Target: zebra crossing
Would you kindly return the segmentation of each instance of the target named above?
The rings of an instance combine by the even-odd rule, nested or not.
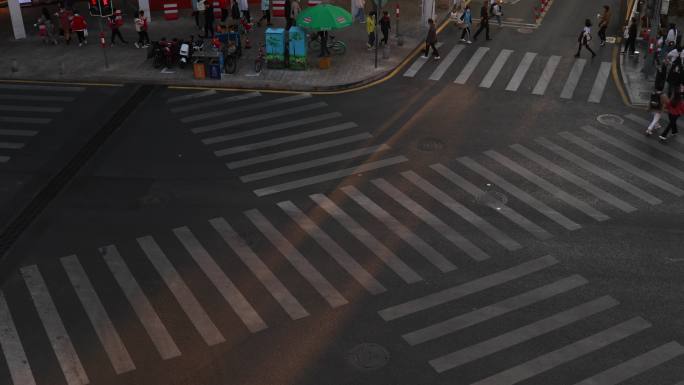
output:
[[[61,114],[68,105],[77,101],[78,97],[86,91],[86,87],[74,86],[40,85],[11,83],[0,83],[0,121],[1,125],[0,132],[0,163],[7,163],[22,149],[29,143],[31,139],[40,133],[40,129],[44,128],[52,122],[56,115]]]
[[[376,296],[489,260],[503,261],[529,244],[649,206],[682,196],[684,147],[677,141],[663,145],[642,135],[641,118],[627,114],[624,125],[585,127],[551,137],[460,158],[454,162],[374,177],[366,184],[346,185],[328,194],[317,193],[227,218],[218,217],[98,248],[94,258],[87,250],[62,257],[57,265],[31,265],[20,268],[20,278],[0,291],[0,346],[9,378],[0,381],[15,385],[47,383],[33,368],[49,350],[64,378],[50,383],[84,384],[97,381],[97,376],[133,373],[156,361],[181,359],[188,349],[188,337],[207,349],[225,344],[237,335],[251,335],[279,325],[349,306],[362,295]],[[445,353],[427,362],[436,372],[459,375],[464,366],[494,357],[496,353],[557,334],[620,307],[617,300],[607,295],[569,303],[561,300],[592,286],[586,278],[573,273],[541,282],[536,277],[560,263],[552,256],[544,256],[495,271],[447,289],[386,307],[378,313],[389,324],[420,314],[425,324],[417,330],[405,330],[401,338],[416,350],[427,344],[452,344],[452,337],[540,304],[556,303],[555,311],[525,324],[513,325],[503,334],[464,346],[457,344],[443,347]],[[650,329],[647,319],[627,316],[597,324],[596,332],[536,357],[523,357],[513,366],[473,380],[473,384],[513,384],[557,369],[621,341],[630,341]],[[619,383],[683,355],[684,348],[673,341],[654,341],[639,354],[577,380],[579,384]],[[441,315],[442,306],[521,281],[527,288],[459,314]],[[493,190],[509,194],[510,200],[487,200]],[[93,330],[90,340],[70,334],[75,330]],[[17,301],[27,297],[32,307],[29,312]],[[224,304],[229,314],[214,312],[217,303]],[[167,295],[176,305],[160,304]],[[210,286],[213,291],[199,290],[198,285]],[[130,331],[132,323],[140,325],[137,332]],[[124,310],[111,304],[126,302]],[[38,338],[26,334],[39,329]],[[69,311],[75,303],[82,311]],[[43,344],[26,348],[25,343]],[[188,327],[197,332],[189,337]],[[193,94],[187,100],[204,97]],[[147,351],[142,362],[140,351]]]
[[[533,95],[545,96],[550,85],[562,82],[563,86],[558,97],[566,100],[575,99],[577,87],[584,78],[593,78],[591,90],[588,95],[583,95],[588,103],[600,103],[609,80],[611,68],[611,62],[601,62],[597,66],[585,59],[569,57],[565,58],[557,55],[545,56],[536,52],[518,52],[508,49],[502,49],[497,52],[488,47],[481,46],[475,49],[462,44],[455,44],[449,48],[448,53],[435,63],[430,65],[431,61],[420,55],[403,74],[404,77],[413,78],[422,77],[421,71],[426,74],[429,81],[449,80],[456,84],[465,85],[471,82],[484,89],[491,89],[499,87],[509,92],[529,92]],[[487,70],[478,81],[474,76],[480,66]],[[506,79],[507,68],[512,71],[510,78]],[[568,74],[562,74],[566,66],[570,66]],[[453,80],[449,78],[453,70],[456,75]],[[437,47],[444,47],[443,43]]]
[[[199,136],[202,143],[212,149],[215,156],[224,162],[228,169],[239,174],[242,182],[257,186],[252,191],[258,196],[266,196],[301,188],[323,182],[345,178],[357,174],[393,166],[408,161],[406,157],[399,155],[383,155],[391,153],[391,146],[384,144],[370,144],[374,136],[361,129],[355,122],[345,120],[340,112],[329,111],[327,102],[316,101],[314,96],[305,93],[279,97],[273,97],[254,92],[224,96],[213,90],[170,97],[167,101],[171,112],[177,115],[181,122],[192,126],[189,131]],[[320,174],[305,177],[302,172],[320,169]],[[360,143],[369,143],[360,148],[352,148]]]

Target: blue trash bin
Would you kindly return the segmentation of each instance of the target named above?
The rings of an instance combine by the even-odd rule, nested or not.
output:
[[[220,80],[221,78],[221,66],[218,60],[211,60],[208,65],[209,73],[209,77],[212,79],[216,79]]]

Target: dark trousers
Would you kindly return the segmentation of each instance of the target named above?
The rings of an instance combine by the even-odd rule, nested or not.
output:
[[[264,20],[266,20],[267,24],[267,25],[271,25],[271,17],[270,10],[262,10],[262,16],[259,20],[258,22],[259,24]]]
[[[598,32],[598,35],[602,43],[606,41],[606,34],[607,26],[604,26],[600,28]]]
[[[330,52],[328,48],[328,35],[326,31],[325,33],[319,34],[319,37],[321,46],[320,53],[319,57],[329,56]]]
[[[138,38],[138,43],[142,45],[147,44],[149,44],[150,40],[147,31],[140,31],[138,32],[139,40]]]
[[[368,35],[368,43],[367,43],[369,47],[373,47],[375,44],[376,37],[375,36],[375,32],[370,32]]]
[[[115,42],[115,38],[118,37],[122,43],[126,44],[127,43],[124,39],[119,29],[120,28],[113,28],[112,30],[111,39],[111,43],[114,44]]]
[[[624,50],[630,54],[634,54],[635,50],[636,36],[632,37],[632,35],[625,40],[625,45]]]
[[[229,13],[227,9],[221,9],[221,21],[223,24],[227,20]]]
[[[205,37],[214,37],[214,33],[213,20],[205,20]]]
[[[243,11],[242,12],[243,16],[249,24],[250,22],[251,24],[251,19],[250,12],[249,10],[245,10]]]
[[[290,16],[286,16],[286,30],[290,30],[289,29],[293,24],[293,20]]]
[[[429,51],[431,47],[433,51],[433,56],[439,56],[439,52],[438,52],[434,42],[426,42],[425,55],[426,57],[429,56]]]
[[[388,43],[389,33],[389,29],[383,28],[382,27],[381,31],[383,35],[381,42],[386,45]]]
[[[488,20],[484,22],[481,22],[478,29],[473,37],[473,40],[477,39],[478,35],[483,31],[481,30],[485,30],[485,35],[488,40],[490,39],[489,24]]]
[[[193,13],[195,21],[196,27],[199,28],[200,28],[200,12],[198,11],[194,11]]]
[[[666,137],[669,133],[671,130],[673,134],[677,134],[678,132],[677,124],[677,120],[679,117],[679,115],[675,115],[669,114],[669,123],[661,135],[661,136]]]
[[[467,35],[467,40],[470,40],[471,35],[471,31],[469,26],[465,26],[467,27],[464,27],[462,32],[461,35],[461,39],[465,39]]]
[[[85,42],[85,32],[82,30],[78,31],[76,31],[79,43],[81,43]]]
[[[590,48],[587,42],[580,42],[578,45],[578,52],[577,50],[576,56],[579,56],[580,54],[581,48],[584,47],[594,56],[596,55],[594,51]]]

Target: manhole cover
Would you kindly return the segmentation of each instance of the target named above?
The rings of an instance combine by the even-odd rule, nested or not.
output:
[[[534,30],[531,28],[519,28],[516,30],[520,33],[525,34],[531,34]]]
[[[500,210],[504,207],[508,200],[505,194],[497,191],[486,191],[476,197],[476,202],[482,205],[498,210]]]
[[[377,344],[371,343],[363,343],[351,349],[346,355],[346,360],[358,370],[367,371],[371,371],[385,366],[389,360],[389,352],[383,347]]]
[[[425,138],[420,141],[417,146],[419,150],[428,152],[442,149],[444,146],[444,142],[438,139],[434,138]]]
[[[602,124],[608,126],[622,125],[625,121],[620,117],[616,115],[612,114],[604,114],[597,117],[597,121]]]

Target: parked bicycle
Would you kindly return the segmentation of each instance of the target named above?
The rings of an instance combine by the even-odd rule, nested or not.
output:
[[[330,52],[336,55],[341,55],[345,54],[346,50],[346,44],[340,40],[336,40],[335,35],[329,34],[327,42],[327,46]],[[310,35],[310,39],[308,44],[309,50],[314,51],[320,51],[321,45],[320,40],[315,32],[314,34]]]
[[[237,67],[239,54],[237,45],[233,41],[229,41],[227,45],[225,45],[223,49],[224,69],[225,73],[229,74],[233,74],[237,71]]]

